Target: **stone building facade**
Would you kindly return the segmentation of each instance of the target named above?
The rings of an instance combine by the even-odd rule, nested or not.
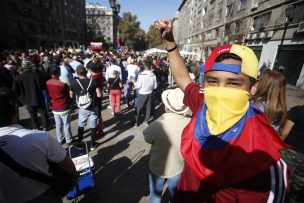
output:
[[[108,43],[113,43],[113,42],[116,37],[115,33],[117,32],[116,27],[117,26],[114,26],[116,20],[117,20],[113,10],[110,8],[104,7],[97,4],[87,4],[86,7],[86,13],[87,31],[88,41],[100,41],[104,40]]]
[[[85,42],[86,27],[85,16],[85,0],[0,0],[0,49],[8,48],[11,49],[25,48],[52,47],[60,45],[73,46],[77,46]]]
[[[113,34],[114,30],[112,29],[114,28],[113,24],[115,19],[113,17],[113,10],[110,8],[105,7],[95,4],[87,4],[86,7],[86,14],[87,28],[87,32],[88,40],[91,41],[98,41],[104,39],[107,43],[112,43],[114,39]]]
[[[273,68],[278,54],[280,44],[283,36],[284,24],[286,18],[285,11],[287,7],[293,7],[294,12],[287,27],[286,32],[279,56],[277,60],[277,66],[281,65],[285,67],[286,71],[286,77],[289,84],[296,85],[299,78],[304,77],[304,72],[303,68],[304,58],[304,0],[293,0],[289,1],[281,0],[183,0],[180,5],[179,9],[178,24],[178,42],[180,49],[189,53],[188,57],[194,60],[205,60],[214,47],[222,44],[233,43],[244,44],[252,48],[256,54],[260,62],[261,67],[264,63],[268,68]]]

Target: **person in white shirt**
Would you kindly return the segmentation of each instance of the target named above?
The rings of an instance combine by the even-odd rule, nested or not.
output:
[[[112,76],[114,71],[118,71],[119,76],[122,81],[122,79],[121,68],[114,63],[115,61],[114,59],[110,59],[109,62],[110,65],[107,67],[105,77],[105,78],[108,83],[109,78]],[[111,97],[109,93],[109,104],[107,108],[111,109],[112,108],[111,103]]]
[[[72,59],[74,60],[68,64],[73,68],[74,71],[73,75],[74,77],[78,77],[76,71],[77,66],[82,65],[77,59],[77,58],[76,54],[75,57],[74,55]]]
[[[140,70],[139,69],[138,65],[136,64],[134,59],[131,59],[130,64],[128,64],[126,70],[128,71],[128,75],[127,79],[130,80],[135,79],[136,71]]]
[[[49,176],[53,175],[49,171],[49,165],[48,160],[58,164],[59,167],[68,174],[74,177],[73,181],[77,184],[77,178],[78,174],[72,161],[66,154],[66,152],[54,138],[44,131],[32,130],[22,128],[22,126],[15,124],[17,123],[17,119],[13,94],[8,88],[0,88],[0,149],[16,162],[20,165],[35,172]],[[4,159],[0,159],[0,203],[9,203],[32,202],[30,203],[47,202],[58,203],[62,202],[61,196],[49,185],[26,176],[23,176],[7,165]]]
[[[151,70],[152,65],[152,61],[148,59],[144,61],[143,60],[144,70],[144,71],[139,74],[137,80],[135,84],[136,89],[138,89],[137,111],[136,114],[135,119],[135,123],[134,127],[138,127],[138,121],[140,114],[141,109],[145,106],[146,106],[146,112],[144,124],[147,125],[149,124],[150,115],[151,115],[152,98],[152,94],[153,90],[157,88],[157,82],[156,77],[152,71]]]

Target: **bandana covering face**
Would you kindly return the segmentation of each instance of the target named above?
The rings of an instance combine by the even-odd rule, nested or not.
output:
[[[207,87],[204,89],[205,95],[205,103],[207,107],[206,116],[207,123],[209,130],[212,135],[218,135],[226,131],[239,121],[240,121],[247,111],[249,107],[249,93],[243,90],[221,87]]]

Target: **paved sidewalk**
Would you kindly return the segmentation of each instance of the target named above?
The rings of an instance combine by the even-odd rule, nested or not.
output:
[[[148,154],[151,146],[145,142],[142,133],[143,130],[146,126],[142,124],[137,128],[133,128],[133,120],[134,110],[126,108],[126,106],[122,104],[122,110],[123,114],[118,116],[112,116],[109,109],[103,109],[102,114],[104,121],[104,127],[105,137],[98,140],[98,147],[90,153],[95,163],[96,179],[96,190],[78,202],[86,202],[90,203],[101,202],[105,203],[126,202],[131,203],[139,202],[143,203],[148,202],[149,191],[148,170]],[[29,115],[24,107],[20,107],[20,118],[23,125],[28,126],[30,122]],[[72,114],[72,121],[71,123],[73,136],[77,138],[77,121],[78,111],[74,111]],[[51,128],[49,132],[52,136],[56,137],[55,131],[55,127],[52,113],[49,113],[51,124]],[[164,108],[160,105],[156,105],[156,118],[162,114]],[[90,137],[87,130],[86,132],[84,141],[89,141]],[[107,107],[107,99],[102,106]],[[64,202],[71,202],[65,199]]]

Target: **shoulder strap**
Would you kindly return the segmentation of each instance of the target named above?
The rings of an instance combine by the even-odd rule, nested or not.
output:
[[[91,85],[92,81],[92,77],[91,76],[89,84],[87,88],[87,92],[88,91]]]
[[[20,165],[5,152],[0,147],[0,161],[8,167],[10,168],[22,176],[24,176],[43,183],[48,184],[50,185],[52,181],[52,178],[46,175],[32,170]]]
[[[84,89],[82,85],[78,79],[76,79],[76,80],[82,89],[83,91]]]
[[[110,86],[112,89],[113,84],[117,81],[119,77],[116,77],[112,84]]]
[[[88,86],[86,90],[88,91],[90,87],[92,82],[92,78],[90,78],[90,81]],[[82,85],[78,79],[76,79],[76,80],[82,89],[83,91],[84,89]]]

